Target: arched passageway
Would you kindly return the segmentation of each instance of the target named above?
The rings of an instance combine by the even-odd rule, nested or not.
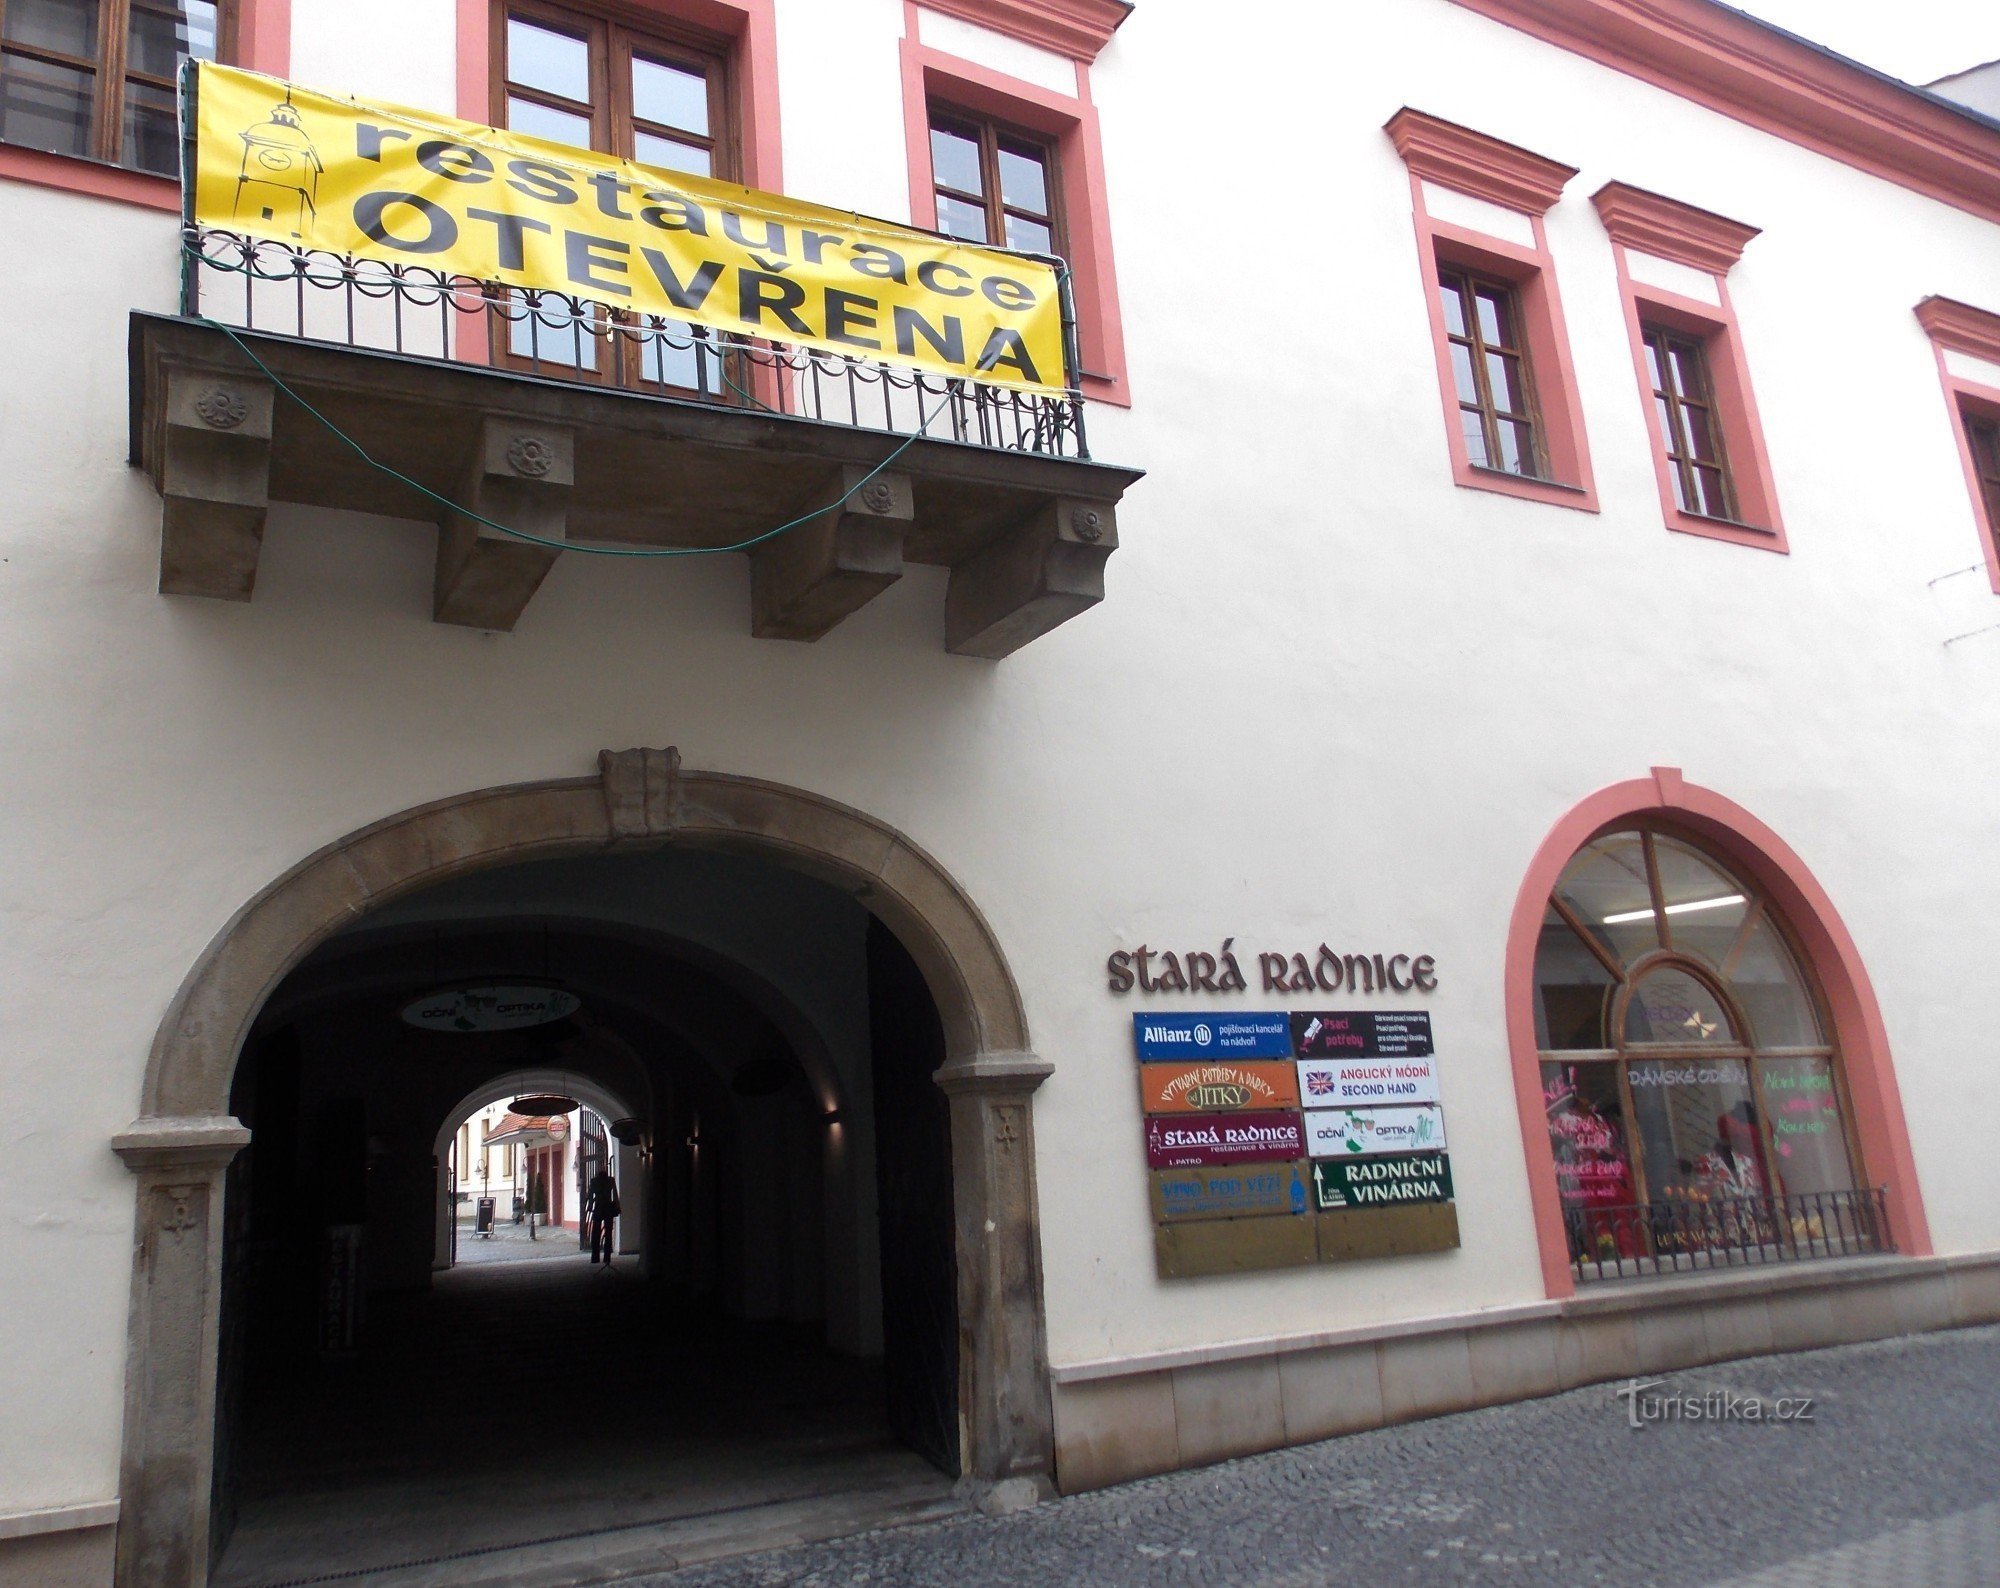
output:
[[[438,1137],[450,1113],[509,1073],[574,1075],[631,1110],[643,1157],[643,1266],[657,1294],[701,1298],[716,1317],[815,1329],[823,1346],[857,1356],[883,1351],[889,1422],[941,1466],[983,1480],[1046,1479],[1051,1456],[1028,1098],[1048,1068],[1028,1053],[1018,996],[983,920],[929,857],[869,818],[791,789],[681,769],[670,751],[605,754],[599,778],[488,791],[404,814],[322,851],[245,907],[190,975],[156,1042],[141,1119],[115,1143],[140,1180],[140,1249],[133,1294],[121,1582],[199,1585],[208,1576],[212,1521],[227,1527],[233,1403],[214,1394],[239,1371],[240,1265],[223,1257],[261,1238],[224,1207],[302,1207],[328,1190],[326,1141],[360,1177],[366,1236],[357,1283],[366,1298],[426,1294],[437,1257]],[[429,990],[521,976],[534,937],[580,1008],[553,1031],[494,1033],[469,1042],[397,1026],[388,1014]],[[744,866],[761,887],[818,889],[831,921],[845,908],[852,930],[791,932],[796,963],[744,950],[746,885],[679,887],[634,902],[604,878],[703,865]],[[230,1168],[245,1139],[235,1108],[247,1110],[259,1145]],[[167,1393],[160,1375],[178,1365],[194,1393]],[[292,1162],[278,1146],[289,1105]],[[307,1267],[324,1283],[323,1249]]]

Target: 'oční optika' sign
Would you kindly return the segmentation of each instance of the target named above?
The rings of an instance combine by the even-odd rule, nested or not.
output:
[[[840,355],[885,359],[1016,388],[1060,395],[1064,378],[1060,298],[1054,266],[719,181],[681,174],[426,112],[339,98],[204,61],[198,68],[195,224],[359,258],[545,291]]]

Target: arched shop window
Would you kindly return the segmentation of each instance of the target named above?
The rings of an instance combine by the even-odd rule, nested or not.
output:
[[[1844,1079],[1830,1027],[1776,911],[1752,886],[1693,843],[1662,827],[1636,825],[1597,836],[1566,867],[1547,904],[1536,957],[1534,1010],[1546,1112],[1572,1263],[1598,1274],[1879,1249],[1881,1204],[1876,1195],[1858,1191]]]

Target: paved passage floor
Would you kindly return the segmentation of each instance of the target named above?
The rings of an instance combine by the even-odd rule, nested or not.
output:
[[[827,1351],[813,1328],[725,1323],[641,1282],[633,1264],[596,1269],[577,1251],[574,1232],[547,1233],[530,1259],[456,1268],[419,1296],[376,1298],[357,1361],[261,1372],[250,1385],[238,1484],[239,1520],[218,1562],[213,1588],[356,1581],[368,1588],[426,1588],[440,1584],[569,1582],[962,1509],[948,1481],[888,1434],[878,1367]]]
[[[1382,1430],[1056,1502],[1010,1517],[936,1523],[646,1577],[652,1588],[949,1588],[1228,1584],[1233,1588],[1381,1588],[1390,1584],[1615,1585],[1673,1588],[1994,1588],[2000,1584],[2000,1329],[1984,1328],[1805,1354],[1762,1358],[1671,1375],[1646,1393],[1659,1418],[1635,1429],[1631,1401],[1606,1384],[1543,1400]],[[1810,1395],[1812,1420],[1775,1421],[1779,1404]],[[1736,1420],[1688,1420],[1693,1404]],[[1679,1421],[1663,1397],[1679,1392]]]

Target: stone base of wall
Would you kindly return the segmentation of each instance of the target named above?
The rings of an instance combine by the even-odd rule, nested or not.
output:
[[[1638,1377],[1712,1362],[2000,1321],[2000,1252],[1945,1258],[1864,1258],[1775,1268],[1594,1284],[1572,1298],[1366,1329],[1264,1340],[1059,1368],[1053,1372],[1059,1490],[1066,1493],[1448,1412],[1548,1395],[1589,1383]]]
[[[107,1588],[114,1575],[116,1503],[0,1517],[0,1582],[11,1588]]]

